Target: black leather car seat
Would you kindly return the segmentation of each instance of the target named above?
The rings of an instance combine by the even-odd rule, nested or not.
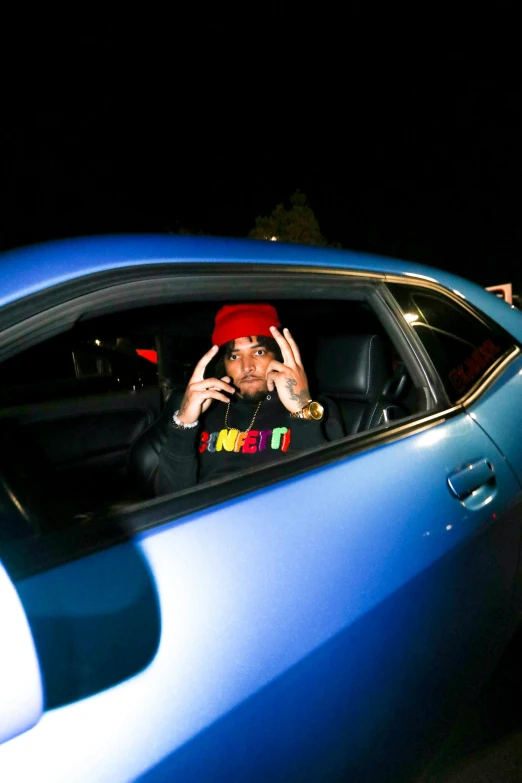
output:
[[[184,389],[177,389],[172,392],[159,418],[136,438],[130,448],[127,460],[127,467],[129,474],[136,483],[145,499],[155,497],[155,481],[159,460],[159,455],[163,445],[166,440],[169,426],[174,412],[180,407],[180,403],[184,393]]]
[[[353,435],[377,426],[392,419],[400,418],[406,414],[394,400],[396,391],[391,388],[391,371],[388,366],[384,345],[380,336],[375,334],[348,334],[322,338],[318,340],[315,366],[316,382],[321,392],[337,404],[346,435]]]

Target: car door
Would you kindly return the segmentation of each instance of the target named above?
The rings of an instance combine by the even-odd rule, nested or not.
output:
[[[201,498],[211,487],[160,502],[165,523],[148,529],[143,517],[126,541],[91,554],[63,556],[66,547],[33,565],[33,574],[16,578],[16,587],[32,630],[46,694],[46,708],[36,726],[0,746],[0,776],[11,781],[244,780],[407,780],[407,773],[423,755],[428,737],[442,730],[480,680],[508,634],[510,601],[517,567],[520,537],[520,487],[499,450],[471,416],[461,411],[429,416],[383,435],[358,438],[355,452],[342,443],[329,445],[319,465],[313,455],[290,460],[287,465],[223,482],[220,491],[245,493],[228,502],[201,509]],[[12,574],[27,572],[30,546],[3,551]],[[478,465],[479,477],[464,489],[469,464]],[[190,511],[190,497],[199,497],[199,510]]]

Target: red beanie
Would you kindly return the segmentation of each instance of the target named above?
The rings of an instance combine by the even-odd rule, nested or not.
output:
[[[230,341],[241,337],[256,336],[271,336],[270,326],[280,327],[280,323],[275,308],[269,304],[238,304],[236,305],[227,305],[221,308],[216,315],[215,326],[212,336],[213,345],[221,346]]]

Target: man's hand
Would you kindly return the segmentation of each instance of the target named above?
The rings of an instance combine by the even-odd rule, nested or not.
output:
[[[281,401],[288,411],[292,413],[298,411],[306,405],[310,400],[307,378],[301,360],[299,349],[288,329],[283,329],[283,334],[275,327],[270,327],[272,335],[279,345],[283,358],[283,363],[273,360],[269,363],[266,374],[268,390],[270,393],[275,388]]]
[[[220,379],[214,378],[204,379],[205,369],[218,350],[218,346],[213,346],[200,360],[196,366],[189,382],[180,406],[178,417],[183,424],[191,424],[198,421],[202,413],[208,409],[213,399],[228,403],[229,399],[223,392],[235,393],[235,388],[229,383],[230,379],[227,375]]]

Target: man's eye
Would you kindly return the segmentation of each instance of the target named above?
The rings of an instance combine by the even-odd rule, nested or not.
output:
[[[229,359],[231,360],[235,360],[237,357],[237,355],[235,354],[231,354],[233,355],[230,355]]]
[[[261,355],[265,354],[265,350],[263,349],[259,349],[256,351],[256,355]]]

